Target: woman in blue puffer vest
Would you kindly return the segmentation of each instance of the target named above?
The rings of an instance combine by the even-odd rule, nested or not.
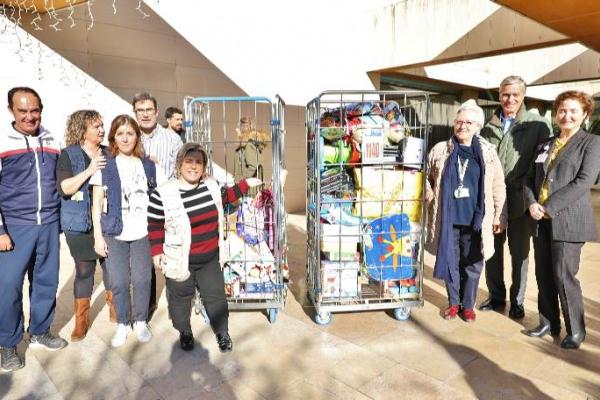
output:
[[[61,211],[60,215],[61,227],[71,254],[75,262],[74,297],[75,325],[71,335],[71,341],[78,341],[84,338],[90,326],[89,316],[96,264],[98,259],[102,268],[106,302],[109,306],[109,318],[115,322],[114,306],[112,304],[112,296],[105,267],[104,260],[95,253],[94,247],[91,212],[92,196],[92,188],[89,184],[90,177],[97,171],[103,169],[105,165],[104,148],[101,144],[104,138],[105,132],[101,115],[96,110],[80,110],[73,113],[68,117],[65,138],[66,146],[59,157],[56,168],[58,193],[61,197]]]
[[[91,177],[90,184],[94,185],[92,214],[94,230],[94,245],[96,253],[106,258],[106,266],[110,277],[118,324],[116,332],[111,341],[112,347],[118,347],[124,344],[132,329],[131,322],[139,342],[149,342],[152,336],[147,324],[152,264],[147,226],[148,193],[166,178],[150,159],[144,156],[141,140],[142,133],[136,121],[128,115],[120,115],[113,120],[108,137],[109,145],[106,153],[106,167]],[[132,316],[131,291],[132,287],[135,313]]]

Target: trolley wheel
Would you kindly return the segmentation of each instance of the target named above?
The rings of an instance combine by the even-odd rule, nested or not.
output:
[[[332,316],[331,312],[321,312],[315,314],[315,322],[319,325],[326,325],[330,324],[332,320]]]
[[[401,307],[394,309],[394,316],[397,320],[401,321],[405,321],[409,319],[410,317],[411,311],[409,307]]]
[[[279,310],[276,308],[272,308],[268,309],[268,319],[271,324],[273,324],[276,322]]]

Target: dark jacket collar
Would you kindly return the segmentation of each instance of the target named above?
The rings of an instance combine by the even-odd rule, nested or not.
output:
[[[501,123],[502,107],[498,107],[495,111],[492,117],[489,122],[491,124],[497,127],[501,127]],[[523,102],[515,117],[515,125],[521,122],[524,116],[527,111],[525,106]]]
[[[574,146],[585,138],[586,133],[581,127],[568,141],[560,152],[556,157],[553,163],[555,166],[563,158],[568,155],[569,149]],[[550,139],[548,152],[551,152],[555,142],[559,138],[558,134]],[[549,165],[549,156],[544,164],[544,169],[546,173]]]

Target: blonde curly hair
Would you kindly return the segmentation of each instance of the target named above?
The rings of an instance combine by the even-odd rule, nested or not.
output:
[[[65,142],[67,146],[75,144],[82,144],[84,139],[83,138],[85,132],[90,125],[97,121],[102,120],[100,113],[94,110],[78,110],[69,115],[66,125]]]

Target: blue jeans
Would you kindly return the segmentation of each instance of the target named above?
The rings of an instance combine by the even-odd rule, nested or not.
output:
[[[30,288],[30,311],[29,332],[32,336],[47,333],[54,318],[59,274],[59,221],[53,223],[38,225],[10,225],[5,227],[14,244],[14,248],[10,251],[0,252],[0,347],[14,347],[22,340],[24,328],[23,305],[22,301],[23,295],[22,291],[25,274],[29,272]]]
[[[128,324],[132,321],[130,286],[133,290],[134,306],[133,321],[146,321],[148,314],[152,264],[152,260],[149,241],[147,236],[134,241],[123,241],[110,237],[105,237],[108,248],[108,255],[106,259],[106,268],[110,277],[110,286],[112,290],[117,317],[117,323]]]

